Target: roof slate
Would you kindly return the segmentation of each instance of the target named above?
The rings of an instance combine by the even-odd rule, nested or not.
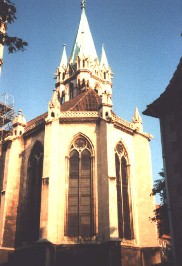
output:
[[[90,89],[79,94],[70,100],[66,102],[61,105],[61,111],[98,111],[99,106],[101,103],[101,99],[98,95],[94,90],[90,88]]]
[[[101,103],[101,99],[98,95],[94,90],[90,88],[90,89],[79,94],[70,100],[66,102],[64,102],[61,106],[61,111],[98,111],[99,106]],[[45,112],[45,113],[27,122],[25,129],[25,133],[26,132],[40,125],[45,123],[45,118],[47,117],[48,113],[49,112]]]

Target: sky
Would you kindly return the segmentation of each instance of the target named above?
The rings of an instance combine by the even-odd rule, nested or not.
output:
[[[144,130],[153,135],[154,139],[150,142],[153,168],[153,179],[159,179],[158,173],[163,167],[161,147],[160,128],[158,119],[142,115],[147,105],[153,102],[165,89],[173,75],[182,54],[182,0],[86,0],[86,12],[98,56],[100,57],[102,44],[104,44],[109,64],[114,74],[113,83],[113,110],[117,115],[126,120],[131,121],[136,105],[142,117]],[[8,34],[22,38],[29,43],[26,51],[8,55],[6,48],[4,52],[4,64],[0,80],[0,94],[7,93],[14,96],[15,110],[22,109],[27,121],[47,111],[48,102],[51,98],[55,83],[54,74],[59,63],[63,49],[62,45],[66,43],[67,55],[70,56],[81,14],[80,0],[71,0],[67,1],[59,0],[11,0],[15,3],[17,10],[17,19],[14,24],[8,26]]]

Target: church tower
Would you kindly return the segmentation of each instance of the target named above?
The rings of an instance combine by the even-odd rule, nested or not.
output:
[[[136,266],[156,264],[160,262],[160,254],[156,224],[150,222],[155,206],[154,200],[150,195],[152,188],[152,176],[150,150],[149,143],[151,135],[143,131],[142,119],[136,107],[132,122],[127,121],[117,116],[112,109],[112,72],[108,62],[104,46],[99,60],[86,15],[86,1],[81,0],[81,18],[71,54],[68,60],[64,44],[61,60],[56,72],[56,82],[52,97],[48,105],[48,111],[27,123],[21,111],[13,122],[13,130],[12,135],[3,140],[3,167],[0,178],[1,199],[0,208],[0,261],[8,262],[12,266],[36,265],[41,266],[66,265],[93,266]]]
[[[102,97],[102,94],[105,93],[111,98],[112,94],[112,82],[111,84],[112,73],[108,63],[104,47],[102,47],[102,51],[101,60],[99,61],[90,29],[86,15],[86,2],[82,0],[81,5],[82,13],[77,33],[69,61],[67,61],[66,50],[65,46],[64,46],[62,58],[60,64],[57,69],[56,74],[56,88],[59,92],[62,103],[71,99],[80,93],[90,88],[98,93],[98,95]]]

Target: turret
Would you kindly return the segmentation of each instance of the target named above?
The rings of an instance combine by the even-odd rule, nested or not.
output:
[[[25,130],[26,122],[25,118],[22,112],[22,110],[19,110],[18,113],[18,115],[16,115],[12,123],[13,131],[13,136],[15,137],[19,136],[23,134]]]
[[[102,50],[100,64],[100,69],[101,77],[104,81],[103,84],[103,92],[105,92],[109,95],[112,95],[112,82],[111,84],[112,73],[110,68],[108,62],[106,54],[104,47],[104,45],[102,45]]]
[[[63,50],[61,60],[59,65],[56,70],[55,76],[56,80],[56,84],[55,86],[57,91],[59,92],[60,96],[60,97],[65,94],[65,86],[64,81],[66,77],[66,74],[68,62],[67,57],[66,50],[66,46],[64,43],[63,48]]]
[[[51,101],[49,102],[48,109],[48,119],[53,119],[59,117],[60,111],[60,101],[61,97],[59,92],[58,90],[54,90],[53,93],[53,95]]]
[[[142,119],[140,115],[137,107],[136,106],[132,120],[133,123],[135,128],[136,128],[136,131],[142,132],[143,130]]]

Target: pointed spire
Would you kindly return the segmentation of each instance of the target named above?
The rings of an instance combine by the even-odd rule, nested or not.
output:
[[[140,115],[137,107],[136,106],[134,113],[132,121],[134,123],[138,123],[142,124],[142,119]]]
[[[70,62],[73,63],[76,61],[76,58],[79,54],[81,49],[82,56],[83,55],[86,57],[88,57],[88,55],[93,62],[96,58],[98,58],[95,47],[94,43],[90,29],[86,14],[85,12],[86,2],[87,1],[83,0],[81,2],[81,6],[82,10],[81,17],[77,33],[73,47],[70,59]]]
[[[67,61],[68,63],[66,51],[66,46],[64,43],[63,47],[63,51],[61,60],[60,65],[60,67],[66,68],[67,66]]]
[[[107,58],[104,47],[104,43],[102,46],[102,50],[100,63],[101,67],[103,66],[108,67],[109,66]]]

